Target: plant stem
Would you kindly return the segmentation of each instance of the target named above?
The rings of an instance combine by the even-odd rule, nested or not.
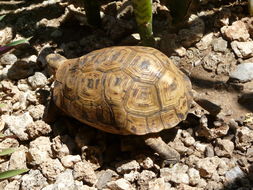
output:
[[[132,0],[133,7],[136,20],[138,27],[139,32],[142,42],[146,45],[153,45],[154,43],[153,33],[152,26],[152,0]]]
[[[98,0],[84,0],[84,4],[87,18],[88,22],[90,25],[99,27],[101,23],[100,11],[100,7],[99,2]]]

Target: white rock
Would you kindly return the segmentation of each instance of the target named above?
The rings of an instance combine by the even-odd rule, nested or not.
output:
[[[132,182],[136,181],[139,177],[140,173],[136,171],[132,171],[129,173],[124,174],[124,179],[125,179],[130,182]]]
[[[34,72],[36,73],[32,76],[28,77],[28,81],[29,83],[32,87],[34,89],[41,87],[44,87],[48,82],[47,77],[43,74],[40,72]]]
[[[41,173],[39,170],[35,170],[31,169],[28,174],[23,175],[21,179],[21,190],[40,190],[48,184],[46,179]]]
[[[227,41],[226,41],[221,37],[217,38],[212,41],[213,50],[217,52],[225,52],[227,49]]]
[[[252,80],[253,78],[253,63],[249,62],[250,63],[242,63],[236,66],[235,70],[230,73],[230,78],[238,80],[241,82],[247,82]]]
[[[188,173],[189,177],[189,182],[191,185],[195,185],[198,184],[199,180],[200,180],[200,176],[199,171],[194,168],[190,168],[187,173]]]
[[[94,171],[91,166],[87,161],[83,160],[82,162],[79,162],[74,165],[74,171],[73,176],[74,174],[74,179],[78,180],[82,180],[91,185],[94,185],[97,181],[97,177]]]
[[[196,45],[196,47],[200,50],[204,50],[208,48],[212,41],[213,37],[213,33],[208,33],[207,35],[203,36],[203,37]]]
[[[7,126],[8,128],[9,126],[10,131],[14,134],[21,140],[28,140],[28,134],[25,132],[27,128],[27,126],[33,123],[33,119],[32,118],[29,114],[30,113],[26,112],[21,115],[15,116],[13,116],[3,115],[2,119],[3,119]]]
[[[0,59],[0,65],[12,65],[17,61],[17,57],[13,54],[4,54]]]
[[[73,168],[74,164],[81,161],[81,159],[80,155],[65,155],[67,156],[63,156],[61,159],[61,163],[62,163],[64,167],[71,168]]]
[[[134,190],[134,189],[130,183],[126,180],[122,178],[115,181],[112,181],[108,183],[107,182],[107,187],[111,190]]]
[[[20,148],[11,154],[9,162],[9,165],[8,170],[19,169],[25,169],[27,168],[26,163],[26,154],[27,150],[26,149],[28,148],[24,147],[21,147],[23,148]]]
[[[0,30],[0,44],[3,45],[9,43],[13,38],[13,32],[11,27],[5,27],[5,28]]]
[[[1,142],[0,143],[0,151],[1,149],[14,148],[19,146],[19,141],[18,143],[17,139],[11,138],[7,138],[5,139]]]
[[[45,106],[41,104],[37,105],[32,105],[28,107],[28,110],[30,114],[33,118],[34,120],[38,120],[42,118],[45,111]]]
[[[156,178],[156,174],[152,171],[146,170],[144,170],[139,174],[137,182],[140,186],[141,188],[139,189],[144,189],[148,188],[149,182],[150,180],[151,182],[151,180]]]
[[[196,149],[197,150],[201,152],[202,154],[204,152],[207,146],[207,144],[203,144],[199,142],[196,142],[194,145]]]
[[[20,182],[21,181],[15,180],[10,182],[4,187],[4,189],[2,190],[19,190]]]
[[[113,180],[111,179],[119,176],[118,175],[115,171],[114,171],[110,169],[106,169],[108,170],[102,171],[97,174],[98,178],[96,185],[96,186],[98,189],[102,189],[105,188],[107,183]]]
[[[237,56],[237,57],[242,58],[249,58],[253,56],[253,41],[246,42],[242,42],[234,41],[231,44],[231,46],[234,52]]]
[[[231,169],[232,170],[227,171],[225,175],[226,179],[228,182],[232,182],[237,178],[241,178],[245,177],[245,173],[241,170],[239,166],[237,166]]]
[[[139,164],[136,160],[131,160],[133,161],[129,161],[125,162],[127,161],[121,162],[116,164],[116,171],[121,174],[127,173],[131,171],[132,170],[138,170],[140,169],[140,165]]]
[[[49,158],[49,159],[43,161],[45,162],[42,162],[39,166],[41,169],[42,173],[49,181],[53,181],[57,179],[56,178],[63,170],[64,172],[64,168],[61,163],[58,159],[54,159]]]
[[[145,169],[149,169],[153,167],[154,166],[154,162],[153,161],[150,157],[146,157],[145,155],[139,155],[137,159],[137,160],[141,167]]]
[[[50,138],[48,137],[43,137],[43,136],[35,139],[34,141],[30,142],[29,149],[29,151],[28,152],[31,160],[30,163],[34,165],[38,165],[44,162],[45,162],[52,157],[52,152]]]
[[[72,174],[72,170],[68,169],[62,173],[60,173],[57,177],[55,182],[51,186],[43,188],[42,190],[46,190],[50,189],[57,190],[76,190],[76,185]]]
[[[189,184],[189,177],[187,173],[188,169],[188,167],[189,166],[178,163],[171,168],[164,168],[160,169],[160,176],[164,178],[166,182],[171,182],[175,183],[180,184],[180,183]]]

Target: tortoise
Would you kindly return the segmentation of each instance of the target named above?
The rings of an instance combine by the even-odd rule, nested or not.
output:
[[[115,46],[93,51],[79,58],[68,59],[58,54],[50,54],[45,58],[54,74],[55,79],[53,93],[53,101],[62,111],[83,123],[103,131],[115,134],[124,135],[138,135],[144,137],[144,142],[158,153],[163,158],[169,162],[177,162],[180,158],[179,153],[164,142],[158,134],[159,131],[175,127],[178,123],[185,119],[192,102],[193,98],[191,91],[191,83],[188,77],[176,67],[166,55],[159,51],[150,47],[136,46]]]

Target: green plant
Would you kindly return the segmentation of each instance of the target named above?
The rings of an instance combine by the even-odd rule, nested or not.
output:
[[[31,38],[32,37],[24,39],[14,41],[3,46],[0,45],[0,55],[4,54],[5,53],[18,46],[19,45],[26,43],[29,43],[29,41]],[[5,15],[1,15],[0,18],[0,22],[5,16]]]
[[[28,171],[30,170],[28,169],[13,169],[15,170],[10,170],[3,172],[0,173],[0,180],[6,179],[14,176],[19,175]],[[9,149],[5,149],[0,152],[0,156],[4,156],[12,154],[14,151],[15,153],[15,149],[11,148],[7,148]]]

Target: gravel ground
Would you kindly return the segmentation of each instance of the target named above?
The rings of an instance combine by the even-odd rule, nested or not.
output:
[[[200,97],[206,98],[209,103],[203,101],[201,106],[194,105],[187,119],[171,130],[162,131],[161,135],[168,144],[180,153],[181,159],[179,163],[169,166],[163,166],[162,161],[158,155],[144,145],[139,137],[133,136],[122,136],[105,133],[84,125],[71,118],[64,116],[59,116],[50,122],[45,122],[53,84],[53,80],[46,67],[45,56],[52,52],[60,53],[69,58],[81,56],[93,50],[115,45],[137,45],[139,40],[131,7],[123,1],[117,1],[106,3],[102,6],[103,20],[102,29],[93,28],[87,25],[82,9],[77,4],[58,0],[41,0],[37,2],[15,1],[0,1],[0,15],[7,15],[0,24],[0,44],[5,44],[12,40],[33,36],[30,44],[20,46],[15,50],[0,57],[0,131],[7,136],[0,139],[0,149],[14,147],[18,149],[9,157],[0,157],[0,171],[4,171],[18,168],[30,168],[28,173],[6,180],[0,181],[0,189],[7,190],[132,190],[222,190],[229,189],[252,190],[253,184],[253,43],[253,20],[248,15],[245,1],[238,2],[202,1],[202,5],[199,10],[190,16],[188,24],[176,31],[171,29],[169,11],[156,0],[153,8],[154,16],[154,29],[158,48],[172,59],[176,65],[190,77],[194,89]],[[204,111],[205,106],[212,107],[213,111]]]

